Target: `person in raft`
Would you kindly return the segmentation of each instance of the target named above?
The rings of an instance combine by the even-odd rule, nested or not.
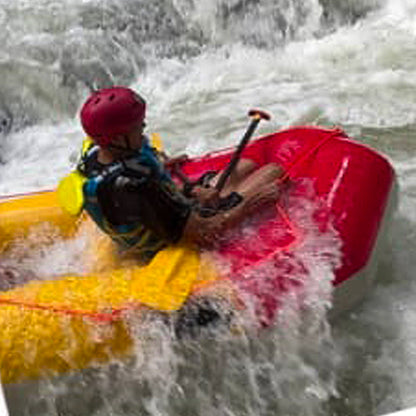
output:
[[[182,161],[184,157],[170,159],[154,148],[144,133],[146,108],[146,101],[133,90],[125,87],[113,87],[98,90],[89,97],[81,108],[80,117],[83,129],[91,140],[90,145],[85,148],[76,169],[87,179],[83,187],[85,209],[100,228],[114,239],[122,251],[132,252],[144,261],[150,260],[160,249],[181,239],[205,247],[212,247],[224,231],[233,227],[264,205],[277,200],[280,191],[276,181],[283,173],[281,168],[275,164],[269,164],[257,169],[253,160],[241,159],[220,193],[213,187],[221,172],[206,172],[194,186],[185,190],[175,184],[169,173],[169,166]],[[203,215],[203,210],[207,207],[217,207],[212,216]]]

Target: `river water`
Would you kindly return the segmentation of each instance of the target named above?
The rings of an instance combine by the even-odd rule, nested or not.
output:
[[[317,330],[309,332],[290,308],[280,325],[264,334],[223,340],[212,339],[181,345],[171,342],[164,326],[152,319],[140,328],[139,340],[145,330],[147,342],[138,341],[136,357],[131,366],[116,362],[111,367],[30,385],[5,387],[12,414],[30,415],[376,415],[416,405],[416,285],[413,281],[416,268],[416,99],[416,0],[93,0],[0,0],[0,195],[50,188],[73,166],[82,138],[76,112],[90,89],[113,84],[131,85],[147,98],[149,127],[162,135],[168,151],[195,154],[236,143],[247,122],[247,109],[259,106],[273,115],[271,123],[261,125],[259,134],[296,124],[340,125],[352,137],[387,154],[397,172],[399,187],[399,205],[388,237],[389,249],[383,252],[376,285],[363,304],[329,325],[324,302],[313,307],[307,321]],[[54,262],[67,256],[75,263],[78,248],[70,246],[54,250]],[[318,267],[314,274],[330,279],[328,269]]]

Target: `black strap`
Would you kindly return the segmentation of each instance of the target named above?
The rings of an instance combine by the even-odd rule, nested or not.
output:
[[[238,205],[242,202],[243,198],[239,193],[235,192],[231,192],[229,195],[220,199],[218,204],[216,208],[206,207],[198,207],[198,212],[200,216],[205,218],[214,216],[220,211],[226,211],[230,210]]]

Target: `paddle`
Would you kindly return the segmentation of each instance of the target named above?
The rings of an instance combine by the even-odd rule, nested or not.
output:
[[[271,116],[267,113],[263,111],[256,109],[252,109],[248,112],[248,116],[252,118],[252,119],[245,133],[231,158],[230,162],[220,176],[218,181],[214,187],[220,192],[223,188],[227,180],[235,168],[235,167],[240,159],[242,153],[254,132],[257,126],[262,119],[266,120],[270,120]]]

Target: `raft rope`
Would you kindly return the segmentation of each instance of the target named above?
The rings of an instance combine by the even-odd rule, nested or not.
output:
[[[52,313],[58,313],[70,316],[89,318],[97,322],[106,323],[110,323],[120,319],[121,314],[125,311],[133,309],[137,309],[137,305],[130,305],[125,307],[112,310],[108,312],[90,312],[82,310],[62,308],[55,306],[43,305],[35,302],[31,303],[9,298],[0,298],[0,305],[17,306],[23,308],[41,311],[46,311]],[[257,265],[268,260],[281,252],[288,251],[301,242],[303,238],[303,234],[296,226],[282,206],[277,202],[275,207],[290,231],[294,237],[293,241],[284,246],[277,249],[265,258],[258,261],[255,265]],[[286,170],[285,174],[276,181],[278,185],[283,184],[290,176],[294,169],[309,158],[316,154],[319,149],[330,140],[343,133],[342,129],[336,128],[331,130],[329,135],[321,140],[314,146],[294,161]],[[214,281],[201,282],[195,286],[194,291],[196,293],[205,288],[220,281],[227,281],[227,278],[221,278]],[[244,266],[236,272],[242,273],[245,268]],[[19,194],[12,196],[16,198]]]
[[[129,308],[121,308],[107,312],[89,312],[84,310],[68,309],[50,305],[43,305],[35,302],[31,303],[13,299],[14,298],[5,298],[0,300],[0,304],[11,306],[17,306],[23,308],[34,310],[42,311],[46,311],[52,313],[60,313],[65,315],[69,315],[75,317],[83,317],[90,318],[95,321],[104,322],[111,322],[115,321],[119,318],[123,311]]]
[[[344,134],[342,129],[336,128],[331,131],[329,135],[321,140],[314,146],[302,155],[290,165],[283,176],[277,180],[277,184],[280,185],[290,178],[290,175],[297,166],[304,162],[308,159],[315,155],[320,148],[330,140],[340,135]],[[276,208],[283,220],[291,231],[292,235],[295,237],[293,242],[288,244],[287,246],[281,247],[275,251],[286,251],[291,248],[302,240],[303,235],[300,231],[291,220],[288,214],[280,204],[276,201]]]

